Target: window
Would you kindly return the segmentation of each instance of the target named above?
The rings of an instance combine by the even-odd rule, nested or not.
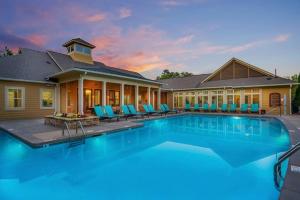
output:
[[[271,93],[269,97],[269,103],[270,107],[280,106],[281,104],[281,97],[280,93]]]
[[[107,101],[108,105],[115,106],[119,106],[120,104],[120,93],[119,91],[109,90],[107,92]],[[139,95],[139,101],[141,97]]]
[[[101,90],[99,89],[95,89],[94,92],[94,105],[101,105],[102,101],[101,96]]]
[[[76,46],[76,52],[77,52],[89,55],[91,54],[91,49],[87,47],[77,44],[76,44],[75,48]]]
[[[5,103],[7,111],[8,110],[23,110],[25,107],[25,88],[23,87],[6,87],[5,92],[6,99]]]
[[[53,109],[54,107],[54,90],[52,89],[41,89],[40,92],[40,107],[44,109]]]

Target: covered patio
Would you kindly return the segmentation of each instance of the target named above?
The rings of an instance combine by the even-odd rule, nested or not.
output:
[[[76,113],[88,115],[92,114],[95,105],[111,105],[116,112],[121,112],[121,105],[133,104],[137,110],[143,111],[142,104],[152,104],[157,109],[159,108],[161,100],[160,83],[148,79],[142,80],[139,79],[133,80],[127,77],[121,77],[109,76],[97,73],[91,72],[72,71],[72,72],[56,75],[55,78],[58,79],[59,83],[56,90],[56,112],[69,113]]]

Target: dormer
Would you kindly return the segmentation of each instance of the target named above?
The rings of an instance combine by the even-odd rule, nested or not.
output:
[[[95,46],[85,41],[80,38],[74,38],[76,39],[72,39],[62,45],[67,48],[68,55],[75,61],[91,64],[95,64],[93,62],[92,54],[91,53],[93,48],[94,50]]]

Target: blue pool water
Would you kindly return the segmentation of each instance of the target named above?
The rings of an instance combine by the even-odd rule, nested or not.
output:
[[[0,132],[0,200],[68,199],[181,199],[257,199],[277,199],[279,194],[274,185],[272,172],[274,163],[278,155],[289,148],[289,138],[285,128],[277,119],[256,118],[225,116],[204,116],[189,115],[145,122],[144,127],[87,139],[86,144],[70,148],[66,144],[54,145],[47,148],[33,149],[4,133]]]

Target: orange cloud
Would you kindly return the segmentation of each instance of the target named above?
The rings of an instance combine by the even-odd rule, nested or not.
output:
[[[103,14],[99,13],[101,14],[96,14],[89,16],[86,17],[86,21],[89,22],[97,22],[102,21],[107,17],[105,16],[107,15]]]
[[[46,44],[48,40],[46,36],[44,35],[36,34],[33,34],[29,35],[25,38],[33,44],[40,47],[45,46],[45,44]]]

